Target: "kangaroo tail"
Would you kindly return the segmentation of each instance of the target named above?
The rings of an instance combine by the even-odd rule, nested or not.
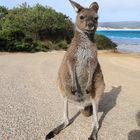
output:
[[[62,123],[62,124],[55,128],[46,135],[46,139],[44,140],[48,140],[54,137],[62,131],[65,127],[65,123]]]

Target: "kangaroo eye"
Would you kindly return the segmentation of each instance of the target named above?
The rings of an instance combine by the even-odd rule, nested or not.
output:
[[[80,18],[82,21],[85,17],[84,16],[80,16]]]
[[[98,19],[98,17],[93,18],[97,21]]]

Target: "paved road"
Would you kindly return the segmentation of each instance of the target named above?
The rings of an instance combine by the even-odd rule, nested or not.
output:
[[[46,134],[61,122],[62,122],[63,106],[62,99],[56,86],[56,81],[58,68],[61,62],[64,52],[48,52],[50,53],[21,54],[23,53],[7,54],[0,54],[0,140],[44,140]],[[102,100],[100,104],[100,110],[99,114],[100,118],[100,123],[102,126],[99,133],[99,140],[140,140],[140,57],[136,57],[127,55],[116,54],[106,53],[100,53],[99,58],[103,71],[105,77],[106,85],[105,95]],[[80,115],[71,126],[70,126],[57,136],[54,138],[57,140],[87,140],[88,137],[91,131],[91,117],[87,118],[81,115]],[[74,115],[77,111],[72,104],[70,107],[70,116]]]

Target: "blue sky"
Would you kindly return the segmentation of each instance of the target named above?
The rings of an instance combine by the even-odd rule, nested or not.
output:
[[[140,21],[140,0],[95,0],[96,1],[98,2],[100,7],[99,14],[100,19],[99,17],[100,22],[113,21]],[[60,12],[64,13],[70,17],[73,21],[75,20],[75,16],[76,14],[69,2],[68,0],[0,0],[0,5],[7,6],[5,7],[11,8],[16,6],[21,3],[26,2],[30,5],[35,5],[33,4],[39,3],[45,6],[46,5],[50,6],[57,11]],[[82,5],[86,7],[88,7],[94,0],[74,0],[76,1]]]

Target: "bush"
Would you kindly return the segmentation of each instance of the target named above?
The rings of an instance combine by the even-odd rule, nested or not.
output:
[[[40,42],[28,42],[22,41],[8,40],[0,38],[0,51],[15,52],[37,52],[41,51],[45,52],[49,50],[49,48],[45,45]]]
[[[33,52],[44,51],[48,51],[49,49],[49,47],[44,43],[40,41],[35,41],[30,37],[25,36],[25,35],[22,31],[13,29],[14,30],[6,30],[0,31],[0,51],[17,52]]]
[[[49,50],[49,48],[43,43],[39,41],[38,42],[34,42],[32,45],[31,53],[32,52],[37,52],[41,51],[45,52]]]
[[[6,30],[1,30],[0,33],[0,38],[2,38],[6,39],[10,41],[21,41],[25,38],[25,34],[21,31],[18,29],[12,29],[8,30],[10,29],[4,29]]]
[[[36,4],[35,6],[31,7],[25,3],[23,3],[23,4],[15,8],[8,10],[8,12],[3,19],[3,22],[1,23],[2,29],[3,30],[13,31],[14,30],[22,31],[25,35],[30,37],[34,40],[49,40],[54,39],[52,40],[57,40],[69,39],[69,38],[73,32],[73,25],[70,19],[65,15],[61,13],[56,12],[55,10],[49,7],[40,5],[41,4]]]
[[[54,45],[52,41],[46,41],[45,44],[47,48],[51,50],[51,48],[52,50]]]
[[[5,51],[6,48],[5,48],[7,45],[7,39],[3,38],[0,37],[0,51]]]
[[[110,41],[112,40],[103,35],[96,35],[95,39],[97,44],[97,48],[100,50],[104,50],[113,49],[115,50],[117,46],[114,42]]]
[[[63,40],[57,43],[58,49],[56,47],[57,51],[59,49],[66,50],[68,48],[68,44],[67,44],[66,40]]]
[[[0,51],[21,51],[32,52],[43,51],[54,50],[52,49],[58,50],[62,49],[65,50],[67,49],[72,37],[73,37],[73,24],[69,18],[65,15],[57,12],[51,8],[46,6],[42,6],[38,4],[32,7],[31,7],[25,3],[15,8],[8,10],[7,8],[3,7],[0,6],[0,18]],[[98,49],[115,49],[117,45],[111,41],[111,40],[104,36],[100,35],[96,35],[96,38]]]

